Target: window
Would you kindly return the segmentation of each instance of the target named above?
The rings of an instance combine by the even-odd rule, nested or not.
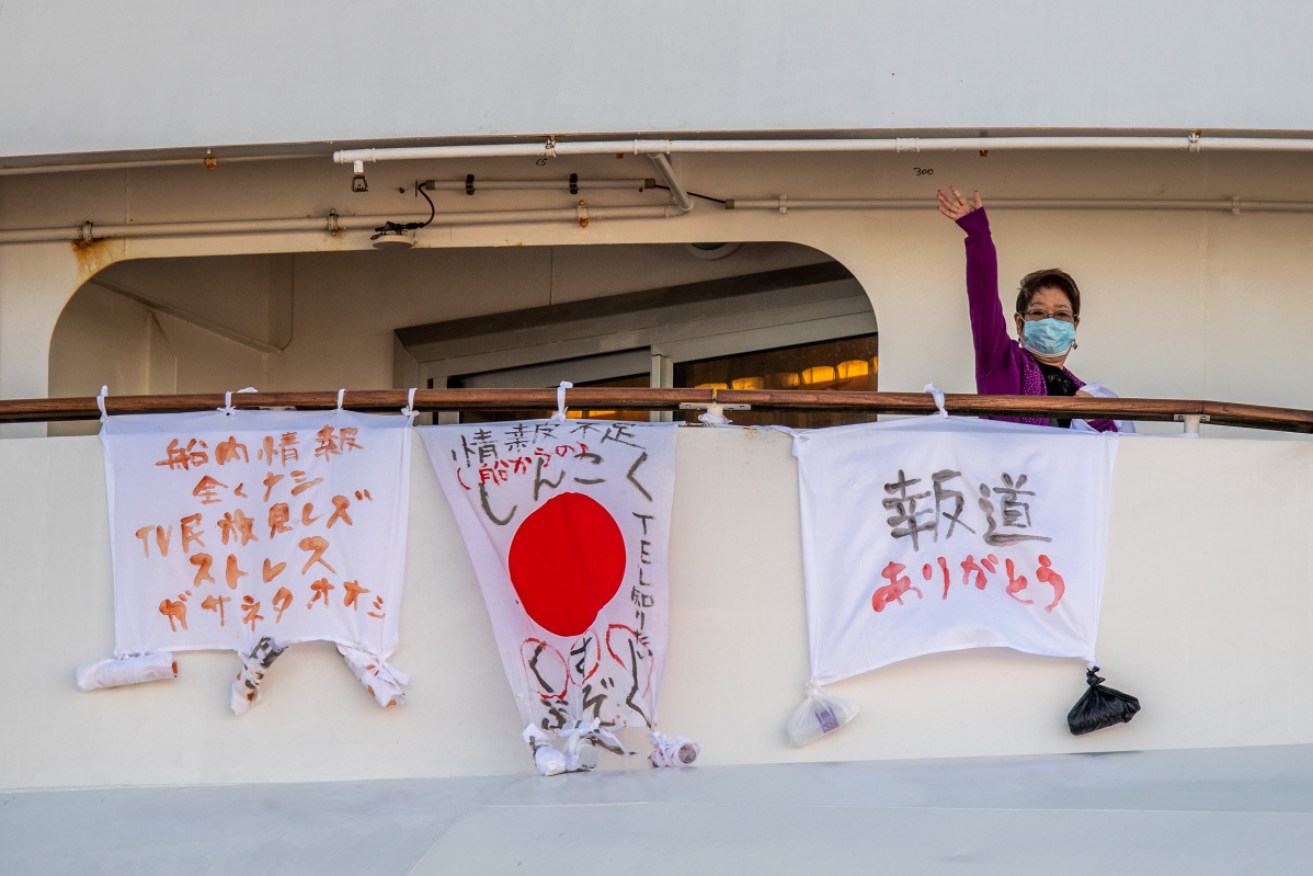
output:
[[[871,391],[877,390],[878,364],[878,336],[872,333],[857,337],[815,342],[676,364],[674,370],[674,386],[734,389],[789,389]],[[732,422],[743,425],[783,425],[795,428],[811,428],[874,420],[875,414],[819,411],[777,411],[767,412],[741,411],[730,414]]]
[[[418,364],[422,384],[434,388],[547,387],[566,379],[577,386],[718,386],[748,388],[875,389],[878,372],[876,321],[866,294],[848,271],[834,261],[777,270],[397,330],[399,343]],[[741,412],[735,423],[779,423],[808,427],[871,419],[869,415],[830,413],[801,414]],[[498,412],[497,419],[543,416],[551,412]],[[636,411],[626,416],[645,419],[650,415]]]

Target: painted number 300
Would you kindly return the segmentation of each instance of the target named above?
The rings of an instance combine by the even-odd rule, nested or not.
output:
[[[933,175],[935,169],[931,168],[914,167],[915,176],[928,176]]]

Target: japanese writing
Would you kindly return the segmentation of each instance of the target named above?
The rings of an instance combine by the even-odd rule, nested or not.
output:
[[[1018,563],[1012,558],[1001,558],[991,553],[979,555],[969,554],[953,564],[961,570],[960,586],[984,591],[992,584],[1006,580],[1005,594],[1021,605],[1034,605],[1037,601],[1026,594],[1030,585],[1027,577],[1018,573]],[[876,588],[872,597],[872,610],[882,612],[892,603],[903,605],[903,597],[911,591],[919,599],[926,598],[921,589],[913,584],[905,564],[890,560],[879,574],[887,583]],[[1052,589],[1051,599],[1041,608],[1050,613],[1061,601],[1065,593],[1065,581],[1047,554],[1040,554],[1034,572],[1034,579]],[[947,601],[953,588],[953,576],[948,559],[943,555],[933,558],[935,562],[922,563],[919,577],[926,582],[942,581],[941,599]]]
[[[269,434],[181,435],[162,439],[152,465],[167,472],[173,497],[187,497],[188,511],[165,519],[138,519],[130,530],[141,560],[165,570],[174,583],[157,608],[175,634],[197,631],[199,625],[217,630],[240,627],[252,634],[272,631],[299,613],[342,612],[380,620],[386,616],[385,595],[344,565],[343,539],[350,543],[350,530],[373,513],[374,499],[368,483],[352,483],[333,473],[342,460],[369,453],[358,428],[328,425],[305,431],[280,430]],[[183,577],[175,577],[179,568],[188,570]]]
[[[1051,537],[1034,532],[1029,503],[1037,492],[1026,488],[1028,475],[1003,472],[992,482],[979,482],[977,506],[981,520],[973,527],[962,518],[967,504],[962,488],[962,471],[943,469],[931,473],[929,487],[916,488],[923,483],[922,477],[910,477],[900,468],[894,481],[884,484],[883,507],[892,513],[886,520],[894,539],[908,538],[914,551],[919,549],[923,532],[934,542],[951,539],[959,526],[973,536],[983,529],[982,539],[987,546],[1005,546],[1027,541],[1049,542]]]
[[[1066,583],[1048,554],[1030,555],[1025,575],[1020,572],[1021,558],[998,555],[1001,550],[1029,543],[1049,543],[1052,537],[1038,530],[1031,510],[1037,494],[1026,472],[1003,471],[972,486],[961,470],[945,467],[922,474],[899,468],[895,477],[883,485],[882,505],[889,515],[885,520],[888,536],[894,545],[906,544],[916,554],[925,547],[947,544],[957,536],[958,552],[946,553],[935,547],[918,570],[893,559],[888,560],[872,593],[872,610],[878,613],[927,597],[915,581],[942,582],[941,600],[949,600],[955,570],[960,570],[961,585],[984,591],[993,580],[1006,581],[1003,592],[1020,605],[1036,605],[1030,578],[1052,588],[1052,597],[1040,606],[1049,613],[1062,601]],[[974,509],[966,497],[975,494]],[[902,552],[900,558],[913,562]]]
[[[560,729],[577,720],[598,720],[603,726],[650,725],[654,719],[652,678],[658,657],[653,648],[651,631],[659,621],[663,638],[666,591],[664,554],[672,478],[673,431],[634,423],[579,420],[552,420],[486,424],[433,435],[442,439],[434,457],[448,473],[449,492],[465,496],[466,505],[506,557],[505,567],[480,571],[480,577],[510,583],[517,597],[512,608],[491,607],[499,639],[529,618],[545,633],[501,642],[504,653],[518,651],[520,665],[532,695],[528,707],[532,722],[546,729]]]

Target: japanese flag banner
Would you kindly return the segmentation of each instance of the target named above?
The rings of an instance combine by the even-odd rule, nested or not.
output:
[[[1117,440],[1113,435],[933,415],[921,418],[799,432],[793,445],[799,468],[805,587],[813,685],[821,685],[921,655],[977,647],[1005,647],[1032,654],[1093,660],[1105,559],[1111,479]],[[813,720],[822,734],[839,724],[822,706]]]
[[[417,428],[459,526],[483,594],[504,668],[526,727],[523,735],[544,775],[595,766],[597,745],[623,753],[613,730],[634,725],[651,730],[654,764],[668,738],[656,733],[657,700],[667,639],[668,584],[667,549],[674,483],[674,453],[677,424],[555,419]],[[549,743],[558,736],[564,743],[563,754]]]
[[[229,407],[218,411],[165,415],[123,415],[104,418],[101,435],[105,456],[115,598],[116,657],[198,649],[226,649],[240,652],[246,665],[234,689],[233,709],[240,713],[254,701],[264,671],[286,645],[311,640],[333,641],[356,673],[383,706],[402,701],[405,678],[385,662],[397,646],[408,512],[410,417],[334,412],[247,411]]]

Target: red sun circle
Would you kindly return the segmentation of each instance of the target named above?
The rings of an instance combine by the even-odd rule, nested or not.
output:
[[[606,604],[617,594],[624,575],[626,554],[623,536],[613,516],[599,502],[581,493],[567,492],[554,496],[529,515],[520,526],[510,545],[508,567],[512,584],[528,616],[545,630],[560,636],[576,636],[586,631]]]

